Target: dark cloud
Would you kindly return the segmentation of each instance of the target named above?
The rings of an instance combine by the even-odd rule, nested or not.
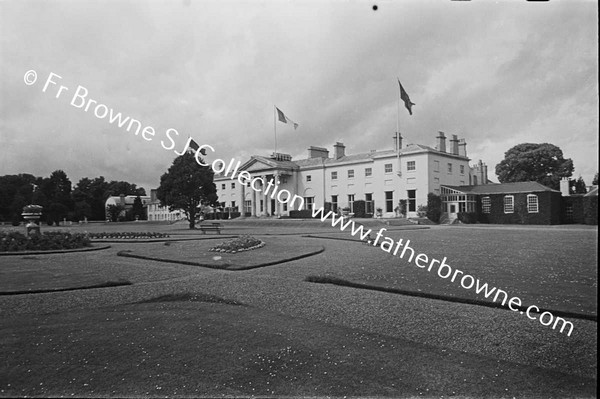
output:
[[[277,149],[303,158],[309,145],[331,147],[335,141],[344,141],[349,152],[390,148],[397,121],[398,76],[415,104],[413,117],[402,106],[398,123],[406,141],[433,145],[438,129],[467,138],[469,155],[485,160],[492,170],[507,149],[521,142],[550,142],[560,146],[589,184],[597,168],[598,95],[597,4],[591,1],[542,3],[405,1],[380,3],[377,12],[366,2],[303,2],[89,1],[85,2],[57,1],[40,2],[8,0],[0,3],[2,90],[0,110],[3,151],[0,160],[1,174],[24,172],[47,176],[53,169],[64,169],[74,182],[83,176],[132,181],[149,189],[155,186],[175,155],[159,146],[167,128],[177,128],[181,146],[189,135],[218,149],[217,157],[245,159],[252,154],[267,154],[274,149],[274,105],[300,124],[299,130],[277,123]],[[69,105],[69,97],[54,99],[55,89],[42,94],[43,81],[50,71],[59,74],[72,95],[78,84],[87,87],[90,97],[157,130],[152,143]],[[23,74],[30,69],[38,70],[40,81],[31,87],[23,84]]]

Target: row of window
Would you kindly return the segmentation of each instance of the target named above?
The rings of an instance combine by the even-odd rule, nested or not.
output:
[[[416,161],[408,161],[406,164],[408,171],[416,171]],[[393,172],[393,164],[389,163],[384,165],[384,172],[388,174]],[[354,169],[348,169],[347,172],[347,178],[352,180],[355,176]],[[371,177],[373,172],[371,167],[369,167],[364,169],[365,177]],[[338,171],[331,171],[331,180],[338,180]],[[439,172],[439,161],[434,161],[434,171]],[[448,174],[452,174],[453,167],[452,163],[448,163]],[[460,174],[465,174],[465,166],[460,164]],[[306,179],[307,183],[312,181],[312,176],[307,174]],[[226,190],[226,183],[221,183],[221,190]],[[235,183],[231,183],[231,189],[235,189]],[[251,185],[248,183],[248,187]]]
[[[440,170],[440,162],[437,160],[435,160],[434,163],[434,172],[439,172]],[[452,174],[453,172],[453,164],[451,163],[447,163],[447,170],[448,174]],[[465,174],[465,165],[459,165],[459,170],[461,175],[464,174]]]
[[[527,197],[527,209],[528,213],[539,213],[539,205],[538,196],[530,193]],[[514,195],[506,195],[503,200],[504,210],[504,214],[514,213]],[[491,197],[482,197],[482,212],[489,214],[491,211]]]

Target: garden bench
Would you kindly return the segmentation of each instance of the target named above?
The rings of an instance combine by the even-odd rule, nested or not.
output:
[[[216,231],[219,235],[222,228],[222,225],[219,223],[214,223],[214,222],[210,225],[200,225],[200,230],[204,233],[202,234],[206,234],[207,231]]]

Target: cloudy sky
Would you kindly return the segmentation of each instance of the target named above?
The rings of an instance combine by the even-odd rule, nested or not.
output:
[[[464,137],[473,163],[481,159],[489,165],[491,179],[497,180],[493,169],[510,147],[523,142],[554,143],[575,163],[575,177],[582,175],[588,185],[598,168],[598,7],[595,1],[470,1],[258,1],[30,1],[0,0],[0,175],[22,173],[47,176],[55,169],[63,169],[74,184],[82,177],[104,176],[109,180],[126,180],[148,189],[156,187],[176,154],[160,146],[169,127],[178,130],[177,149],[190,137],[217,150],[207,158],[247,160],[252,154],[269,155],[274,149],[274,105],[301,126],[296,130],[284,123],[276,123],[278,150],[303,159],[310,145],[331,148],[336,141],[344,142],[347,154],[392,148],[397,119],[398,77],[415,104],[412,117],[403,107],[398,122],[406,142],[434,146],[437,130]],[[86,111],[71,104],[78,86],[86,87],[90,99],[109,108],[156,130],[151,142],[94,115],[94,104]],[[25,84],[25,74],[32,69],[38,77],[32,85]],[[42,91],[50,73],[58,77]],[[61,85],[66,87],[56,99]]]

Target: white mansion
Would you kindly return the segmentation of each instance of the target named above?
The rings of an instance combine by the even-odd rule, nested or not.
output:
[[[345,146],[339,142],[334,145],[332,157],[326,148],[310,146],[307,159],[293,160],[288,154],[274,153],[271,157],[253,156],[240,167],[240,171],[247,171],[253,178],[259,177],[266,182],[272,179],[282,188],[290,192],[292,197],[297,196],[302,197],[304,210],[322,206],[327,202],[332,203],[332,208],[347,207],[353,212],[353,203],[358,200],[365,200],[367,213],[375,213],[376,208],[381,208],[385,217],[393,217],[400,200],[406,200],[408,216],[416,216],[419,205],[427,205],[427,193],[441,194],[441,186],[458,186],[488,184],[487,167],[481,160],[474,166],[469,165],[465,140],[453,135],[447,147],[445,134],[439,131],[436,148],[418,144],[410,144],[403,148],[401,136],[394,139],[395,149],[349,155],[345,154]],[[290,206],[223,175],[214,175],[221,207],[253,216],[287,216],[301,201],[290,202]]]

